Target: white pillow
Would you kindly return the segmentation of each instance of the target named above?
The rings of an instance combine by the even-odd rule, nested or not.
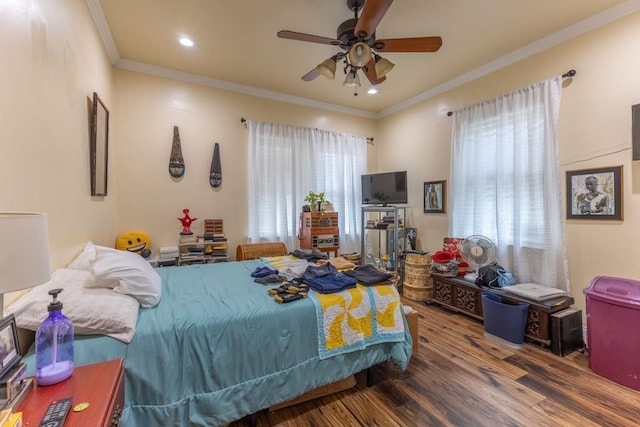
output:
[[[110,287],[117,292],[131,296],[137,299],[141,306],[147,308],[156,306],[160,302],[162,286],[160,277],[150,264],[138,254],[107,247],[95,246],[97,258],[93,265],[93,272],[95,280],[84,286],[91,287]]]
[[[53,297],[47,294],[50,289],[63,288],[57,299],[63,303],[62,313],[72,321],[74,326],[74,333],[78,335],[101,334],[110,336],[126,343],[130,342],[134,335],[138,318],[139,304],[134,298],[117,293],[109,289],[89,289],[84,286],[91,278],[91,273],[86,271],[67,269],[59,269],[53,272],[49,281],[33,288],[26,294],[7,307],[6,311],[15,315],[17,327],[35,331],[48,315],[47,308]]]
[[[95,263],[97,255],[96,254],[96,247],[90,240],[85,246],[80,254],[72,261],[67,265],[67,269],[74,269],[79,270],[92,271],[93,264]]]

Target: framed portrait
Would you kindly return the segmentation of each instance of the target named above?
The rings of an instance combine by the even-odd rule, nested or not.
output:
[[[566,171],[566,179],[567,219],[617,220],[623,220],[623,194],[622,175],[623,165],[619,166],[571,171]]]
[[[4,376],[16,363],[18,363],[21,357],[18,340],[17,328],[13,313],[0,321],[0,378]]]
[[[93,97],[88,103],[90,123],[90,170],[91,196],[107,196],[108,145],[109,139],[109,111],[96,92],[94,92]]]
[[[439,181],[432,181],[424,182],[424,213],[445,213],[446,199],[446,180],[441,180]]]

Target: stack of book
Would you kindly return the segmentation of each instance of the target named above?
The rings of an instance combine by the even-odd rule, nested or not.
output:
[[[158,266],[166,266],[175,265],[177,260],[179,256],[179,249],[175,245],[170,247],[161,247],[158,260]]]
[[[224,261],[228,260],[227,243],[227,239],[224,233],[223,220],[221,219],[204,219],[204,233],[201,239],[204,245],[205,254],[210,262]]]
[[[227,258],[227,240],[224,233],[207,233],[202,236],[206,256],[207,255],[216,258]]]
[[[382,223],[386,224],[386,228],[388,228],[393,229],[395,220],[395,216],[393,215],[387,215],[382,218]],[[399,227],[403,227],[402,220],[399,216],[398,221],[398,225]]]

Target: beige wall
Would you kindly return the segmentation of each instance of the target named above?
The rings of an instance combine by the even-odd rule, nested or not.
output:
[[[565,170],[624,165],[624,222],[572,220],[566,222],[567,249],[573,295],[579,308],[584,308],[583,290],[590,280],[597,275],[619,276],[640,279],[640,264],[635,260],[640,232],[640,168],[631,161],[631,106],[640,102],[640,14],[635,14],[582,36],[381,120],[378,125],[377,154],[379,167],[390,170],[407,167],[410,180],[411,224],[417,227],[421,249],[434,251],[440,248],[448,228],[448,214],[422,214],[423,181],[449,179],[451,120],[445,112],[498,96],[574,68],[578,73],[573,79],[565,81],[559,121],[559,154],[563,177],[563,195]]]
[[[90,198],[87,98],[96,90],[109,106],[113,99],[112,87],[113,73],[84,0],[70,0],[63,2],[53,2],[45,0],[3,0],[0,4],[0,50],[3,56],[0,83],[0,157],[2,164],[0,186],[0,210],[13,211],[40,211],[48,214],[48,221],[52,269],[65,265],[82,247],[89,238],[102,243],[109,242],[116,230],[116,191],[103,199]]]
[[[118,191],[118,233],[135,230],[144,231],[150,235],[154,254],[163,246],[176,246],[182,226],[177,218],[182,216],[182,208],[190,208],[190,216],[200,218],[191,226],[194,233],[202,233],[203,218],[223,218],[231,256],[235,256],[236,245],[246,242],[247,230],[247,193],[246,141],[247,131],[240,118],[332,130],[370,137],[375,137],[376,121],[269,100],[124,70],[116,70],[116,99],[113,138],[116,142],[117,176],[114,176]],[[167,172],[172,143],[174,125],[178,125],[186,171],[182,178],[174,179]],[[209,185],[209,172],[215,141],[220,145],[223,178],[221,187],[214,189]]]
[[[640,278],[640,272],[633,257],[640,229],[639,170],[631,161],[630,105],[640,102],[640,14],[633,15],[403,111],[377,121],[263,99],[111,68],[84,1],[6,0],[0,3],[0,42],[3,54],[3,77],[0,81],[0,114],[3,134],[0,149],[4,175],[0,183],[0,209],[48,212],[53,269],[67,264],[87,240],[110,246],[120,232],[142,229],[151,235],[155,248],[176,243],[182,207],[190,208],[193,216],[201,218],[223,217],[232,249],[246,237],[246,129],[240,124],[240,117],[347,132],[376,138],[368,159],[372,171],[409,170],[411,211],[407,222],[419,230],[419,247],[430,251],[439,248],[448,228],[448,215],[422,214],[423,181],[449,179],[451,120],[445,112],[500,95],[573,68],[579,73],[564,89],[560,119],[560,157],[563,171],[613,165],[624,165],[624,222],[567,221],[566,229],[571,280],[578,307],[584,308],[583,288],[596,274]],[[109,196],[95,199],[89,196],[88,137],[86,98],[96,90],[111,110]],[[181,180],[172,180],[167,169],[174,124],[179,126],[187,172]],[[212,190],[207,181],[214,141],[221,143],[223,186]]]

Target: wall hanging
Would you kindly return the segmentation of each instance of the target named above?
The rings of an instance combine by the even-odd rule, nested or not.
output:
[[[173,139],[171,152],[169,164],[169,172],[171,176],[175,178],[179,178],[183,176],[185,172],[185,166],[183,157],[181,149],[181,145],[178,126],[173,126]]]
[[[567,219],[582,219],[623,220],[623,212],[622,165],[618,166],[570,171],[566,171],[566,179]]]
[[[89,103],[90,113],[90,166],[91,196],[107,196],[107,176],[108,154],[109,118],[109,111],[99,97],[95,91],[92,99]]]
[[[424,213],[445,213],[446,191],[446,180],[442,180],[440,181],[434,181],[424,182]]]
[[[220,157],[219,144],[215,142],[214,147],[214,151],[212,160],[210,168],[210,184],[213,188],[217,188],[221,186],[222,180],[221,161]]]

